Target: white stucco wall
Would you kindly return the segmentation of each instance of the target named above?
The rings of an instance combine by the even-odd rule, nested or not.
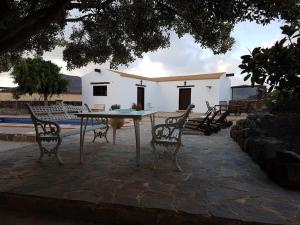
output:
[[[95,72],[91,72],[83,76],[82,77],[82,89],[83,103],[87,103],[91,108],[96,104],[105,104],[105,109],[108,110],[112,104],[120,104],[122,108],[130,108],[132,104],[137,102],[137,88],[136,84],[140,84],[140,80],[131,78],[123,77],[116,73],[112,72],[108,70],[102,70],[101,73]],[[157,91],[149,91],[157,88],[157,82],[146,81],[144,80],[142,85],[146,85],[145,90],[145,108],[147,107],[147,103],[150,103],[153,108],[157,110]],[[98,86],[107,85],[107,96],[93,96],[93,86]],[[91,84],[91,82],[109,82],[109,84]]]
[[[211,105],[217,104],[219,102],[218,98],[219,94],[219,82],[216,78],[216,80],[196,80],[186,81],[186,86],[194,85],[194,87],[190,87],[191,89],[191,101],[195,106],[194,112],[206,112],[207,108],[205,102],[206,100],[210,102]],[[179,89],[181,89],[176,86],[184,86],[184,81],[174,81],[170,82],[159,82],[159,90],[160,96],[159,109],[162,111],[172,112],[178,110],[179,106]]]
[[[219,80],[220,86],[219,97],[220,101],[227,101],[228,104],[229,100],[231,100],[231,81],[229,77],[228,76],[227,78],[225,73]]]
[[[115,89],[119,83],[119,77],[113,74],[109,71],[104,71],[104,69],[101,73],[95,72],[94,71],[89,73],[82,76],[82,89],[83,103],[85,103],[92,107],[96,104],[105,104],[105,109],[108,110],[114,99],[119,99],[119,92],[116,92]],[[95,86],[90,83],[93,82],[109,82],[111,83],[107,85],[107,91],[108,95],[106,96],[93,96],[93,86]]]
[[[119,76],[119,74],[108,70],[102,70],[101,73],[96,72],[92,72],[82,76],[82,88],[83,102],[92,107],[96,104],[105,104],[105,109],[108,110],[112,104],[120,104],[122,108],[130,108],[132,104],[137,102],[137,88],[136,84],[140,84],[140,80],[132,78]],[[195,106],[194,112],[206,112],[207,108],[205,102],[208,101],[212,105],[219,104],[220,99],[228,101],[230,98],[230,79],[224,74],[220,79],[206,80],[189,80],[185,82],[187,86],[194,85],[191,88],[191,101]],[[150,102],[151,108],[158,111],[173,112],[178,110],[179,106],[179,88],[176,86],[184,86],[184,81],[155,82],[151,81],[143,80],[143,85],[145,85],[145,110]],[[107,96],[93,96],[93,86],[90,82],[109,82],[109,84],[103,84],[107,86]]]

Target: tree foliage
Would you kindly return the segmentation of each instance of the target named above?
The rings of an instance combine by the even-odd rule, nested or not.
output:
[[[265,97],[264,100],[265,105],[269,108],[272,113],[281,112],[285,113],[286,112],[300,112],[300,100],[297,95],[294,94],[293,91],[289,91],[285,92],[285,95],[282,95],[279,90],[274,90]]]
[[[52,50],[56,45],[65,45],[64,58],[69,68],[80,67],[92,62],[101,64],[110,59],[111,67],[115,67],[119,64],[127,64],[137,57],[141,57],[142,53],[152,51],[169,46],[169,35],[173,30],[180,37],[186,34],[190,34],[194,37],[195,41],[204,47],[212,49],[215,54],[224,53],[232,47],[234,41],[230,34],[234,26],[238,22],[246,20],[254,21],[265,24],[276,18],[291,21],[299,18],[299,0],[204,0],[198,1],[186,0],[75,0],[0,0],[0,71],[7,70],[19,60],[24,53],[31,52],[41,54],[46,51]],[[73,31],[67,38],[63,31],[67,25],[73,26]]]
[[[250,79],[252,84],[268,84],[270,93],[274,88],[284,95],[291,95],[291,93],[297,95],[300,99],[300,28],[298,23],[293,23],[281,27],[283,35],[287,35],[282,40],[278,41],[271,48],[264,48],[258,47],[253,50],[250,55],[246,55],[242,56],[242,64],[239,66],[242,70],[242,74],[246,74],[244,79],[246,80]]]
[[[44,100],[46,104],[48,98],[56,94],[60,94],[67,91],[68,81],[64,79],[62,74],[60,72],[60,68],[55,64],[49,61],[45,61],[38,57],[36,58],[29,58],[21,60],[20,62],[13,67],[12,75],[14,79],[14,82],[19,85],[14,89],[13,94],[16,98],[17,97],[23,94],[29,94],[38,93]]]

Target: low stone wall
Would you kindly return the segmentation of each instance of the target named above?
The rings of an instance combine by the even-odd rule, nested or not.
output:
[[[26,108],[26,104],[35,105],[44,105],[44,102],[42,101],[0,101],[0,115],[21,115],[26,114],[28,113],[28,109]],[[76,105],[82,105],[82,102],[80,101],[63,101],[67,104]],[[51,105],[57,104],[57,101],[48,101],[48,104]]]
[[[21,142],[35,142],[36,140],[35,135],[21,134],[14,134],[4,133],[0,133],[0,140],[8,141]]]
[[[250,115],[245,119],[237,121],[236,125],[232,127],[230,134],[233,139],[239,144],[242,150],[249,154],[252,158],[267,174],[274,181],[283,186],[300,190],[300,115],[285,115],[277,116],[269,114],[261,115],[257,114],[255,115]]]

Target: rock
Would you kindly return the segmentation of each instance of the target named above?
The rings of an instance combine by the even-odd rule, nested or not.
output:
[[[300,157],[296,154],[293,152],[287,151],[283,151],[281,152],[277,152],[276,157],[278,160],[279,161],[285,163],[300,163]]]
[[[261,131],[257,128],[253,128],[253,127],[251,128],[246,128],[243,130],[244,134],[245,139],[246,138],[251,136],[252,137],[257,137],[261,136]]]
[[[292,188],[300,189],[300,153],[299,155],[300,142],[296,140],[300,140],[300,116],[289,116],[266,114],[250,114],[247,119],[237,121],[236,125],[232,127],[230,134],[233,139],[238,143],[243,151],[247,152],[260,167],[267,172],[268,176],[280,185]]]
[[[291,188],[296,189],[300,189],[300,164],[287,164],[288,181],[288,186]]]
[[[244,119],[237,121],[236,125],[242,129],[247,128],[255,128],[256,126],[255,122],[253,120],[247,119]]]
[[[283,163],[279,162],[275,159],[271,160],[269,160],[266,165],[266,171],[268,176],[274,181],[283,186],[288,186],[288,178],[287,180],[288,175],[288,171],[286,165]]]
[[[237,133],[240,131],[238,131],[238,127],[239,126],[236,125],[232,126],[232,127],[230,131],[230,137],[235,140],[236,140]]]
[[[249,136],[249,137],[245,139],[243,148],[242,149],[250,155],[252,154],[252,149],[256,148],[255,147],[256,139],[256,137]]]
[[[249,153],[254,161],[261,166],[262,166],[265,161],[265,141],[263,139],[259,138],[253,140],[256,140],[252,143],[255,144],[250,147],[252,148],[249,152]]]

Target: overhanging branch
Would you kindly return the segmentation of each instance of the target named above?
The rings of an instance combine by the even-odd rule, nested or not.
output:
[[[56,0],[52,5],[46,8],[38,10],[30,14],[12,27],[2,32],[0,36],[0,54],[4,53],[9,50],[11,50],[20,46],[33,36],[35,34],[52,23],[58,22],[59,20],[65,12],[69,4],[69,0]]]
[[[66,22],[79,22],[88,17],[94,16],[97,14],[88,14],[80,17],[74,18],[68,18],[67,17]]]

